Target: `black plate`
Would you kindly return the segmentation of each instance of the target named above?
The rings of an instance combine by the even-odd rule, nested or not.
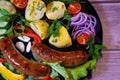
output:
[[[95,30],[96,30],[95,43],[98,44],[102,44],[103,40],[103,32],[101,22],[99,17],[95,9],[92,5],[88,0],[86,0],[85,6],[87,9],[87,13],[90,14],[94,15],[95,16],[97,20],[97,24]]]
[[[81,2],[83,10],[81,11],[84,12],[90,14],[96,17],[97,21],[97,22],[95,29],[96,33],[95,40],[95,44],[102,44],[103,40],[103,32],[101,22],[99,17],[95,9],[92,5],[88,0],[84,0],[86,1],[82,3]],[[73,46],[71,47],[66,48],[62,49],[59,49],[54,47],[50,45],[47,45],[50,43],[46,43],[46,42],[45,40],[45,44],[50,47],[57,50],[62,51],[66,51],[79,50],[77,49],[87,50],[83,48],[86,48],[86,46],[82,46],[82,49],[80,46],[79,48],[77,47],[76,46],[74,42],[73,41]],[[87,77],[82,78],[79,80],[84,80],[92,78],[92,71],[90,70],[89,69]],[[62,78],[61,76],[61,80],[65,80]]]
[[[88,0],[84,0],[86,1],[80,4],[82,4],[82,12],[84,12],[92,15],[96,17],[97,21],[97,23],[95,29],[96,33],[95,40],[95,44],[102,44],[103,39],[103,35],[102,26],[98,15],[95,9],[92,5]],[[47,39],[43,41],[43,43],[52,48],[56,50],[63,51],[71,51],[80,49],[85,50],[86,50],[86,47],[88,46],[83,46],[82,44],[82,48],[80,45],[79,47],[75,45],[77,44],[75,42],[77,41],[73,41],[73,45],[69,47],[63,49],[57,48],[49,44],[48,39]],[[87,77],[85,77],[79,80],[84,80],[85,78],[90,79],[92,76],[92,71],[88,71],[88,73]],[[44,19],[49,23],[50,23],[52,22],[45,17],[47,16],[44,16],[43,19]],[[65,80],[62,78],[61,76],[61,80]]]
[[[81,3],[83,4],[83,8],[84,8],[83,12],[85,12],[89,14],[91,14],[95,16],[97,20],[97,24],[95,30],[96,30],[95,43],[96,44],[102,44],[103,39],[103,35],[102,26],[98,15],[95,9],[88,0],[85,0],[85,3]],[[91,78],[92,74],[92,71],[89,71],[88,74],[88,76],[84,78],[83,78],[79,80],[84,80],[85,78],[89,78],[87,79]],[[73,50],[72,48],[74,47],[70,47],[70,48],[65,49],[67,50],[63,49],[66,51]],[[24,10],[18,10],[19,12],[23,12],[20,14],[24,15]],[[45,41],[44,43],[47,44],[49,43]],[[49,46],[51,47],[50,44]],[[62,78],[61,80],[63,80]],[[55,49],[55,48],[54,47],[54,49]]]
[[[97,20],[97,23],[95,28],[96,32],[95,40],[95,44],[102,44],[103,40],[103,34],[102,25],[99,17],[96,10],[95,9],[92,5],[88,0],[85,0],[85,1],[84,5],[86,9],[86,13],[91,14],[95,16]],[[87,77],[80,79],[81,80],[86,80],[86,78],[89,80],[91,77],[92,79],[92,71],[88,71],[88,73]]]

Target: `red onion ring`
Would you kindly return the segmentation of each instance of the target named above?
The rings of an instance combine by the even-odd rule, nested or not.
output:
[[[90,35],[93,34],[91,35],[95,35],[95,30],[96,22],[97,22],[95,17],[92,15],[87,14],[82,12],[79,13],[71,18],[70,20],[71,22],[71,27],[73,27],[72,32],[72,34],[71,34],[74,40],[75,38],[76,40],[76,36],[77,37],[83,33],[86,33]]]
[[[80,26],[84,24],[87,20],[87,16],[85,15],[86,14],[81,12],[75,16],[72,18],[71,18],[70,22],[71,20],[71,26]]]

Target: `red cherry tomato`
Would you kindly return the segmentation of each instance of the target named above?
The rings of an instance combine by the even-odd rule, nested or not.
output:
[[[35,79],[36,80],[57,80],[55,78],[51,78],[48,74],[47,76],[43,78]]]
[[[16,25],[18,26],[14,26],[14,29],[17,31],[21,31],[17,33],[19,33],[26,36],[30,37],[34,39],[33,42],[33,44],[40,43],[41,43],[41,39],[31,28],[27,27],[25,27],[24,32],[24,34],[22,34],[21,30],[22,32],[22,29],[20,25]]]
[[[22,9],[26,7],[27,6],[27,2],[29,1],[25,0],[13,0],[13,4],[14,4],[16,8]]]
[[[81,10],[81,6],[79,2],[74,2],[70,3],[70,5],[68,7],[68,11],[69,9],[70,14],[76,14],[80,12]]]
[[[83,33],[77,37],[77,42],[82,45],[86,45],[86,42],[90,40],[90,35],[86,33]]]

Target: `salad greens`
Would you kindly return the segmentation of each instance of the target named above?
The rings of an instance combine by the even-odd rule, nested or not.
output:
[[[97,60],[100,58],[100,50],[104,49],[106,47],[103,45],[95,44],[95,37],[93,36],[91,36],[90,41],[87,42],[87,44],[89,47],[88,52],[90,59],[90,60],[83,64],[75,67],[69,68],[63,67],[61,64],[61,62],[52,63],[48,62],[44,62],[44,64],[46,64],[51,67],[51,77],[54,77],[58,79],[56,80],[61,80],[59,79],[59,75],[60,75],[66,79],[64,80],[77,80],[81,78],[86,77],[88,74],[88,70],[94,71],[95,69]],[[30,26],[29,23],[31,23],[18,13],[14,14],[11,14],[7,11],[3,9],[0,9],[0,22],[6,22],[8,23],[4,26],[0,27],[0,29],[4,29],[7,30],[4,34],[0,34],[0,37],[5,35],[9,37],[13,36],[14,34],[19,35],[18,32],[15,31],[13,27],[15,23],[16,24],[21,25],[22,31],[24,32],[25,25],[26,26]],[[64,24],[63,21],[65,20],[70,20],[71,16],[72,17],[68,10],[66,10],[64,16],[62,20],[56,20],[52,22],[52,23],[48,29],[48,35],[49,37],[52,33],[54,37],[57,36],[59,36],[60,32],[59,34],[59,29],[61,25],[64,25],[68,30],[70,26],[70,22],[68,21],[67,24]],[[6,63],[3,64],[10,70],[16,73],[21,73],[18,70],[14,69],[14,67],[10,65],[10,64],[6,62]],[[84,0],[59,0],[65,3],[67,5],[74,1],[84,2]],[[31,80],[35,77],[33,76],[27,76],[25,80]],[[54,0],[45,0],[43,1],[47,4],[52,1],[56,1]],[[41,60],[36,59],[37,62],[38,60],[38,62]],[[2,53],[0,51],[0,57]]]
[[[62,75],[63,78],[64,76],[65,80],[77,80],[81,78],[86,77],[88,74],[88,70],[95,71],[97,61],[100,57],[100,50],[104,49],[105,47],[106,46],[99,44],[101,45],[97,44],[94,44],[94,36],[91,36],[90,42],[89,40],[87,44],[89,45],[88,55],[89,54],[90,54],[92,58],[92,59],[81,65],[71,68],[66,68],[61,66],[60,62],[53,63],[45,62],[45,64],[49,65],[51,68],[52,69],[56,71],[58,73]]]
[[[54,37],[59,36],[60,32],[59,34],[59,29],[61,25],[61,22],[57,20],[53,21],[51,25],[48,29],[48,33],[47,31],[49,37],[52,33]]]
[[[45,64],[49,65],[50,67],[61,75],[66,79],[64,80],[69,80],[70,79],[68,74],[67,73],[66,69],[60,65],[60,62],[52,63],[46,62]]]
[[[1,14],[0,18],[0,22],[7,22],[8,24],[4,26],[2,26],[2,30],[3,29],[7,30],[5,33],[0,35],[0,36],[7,35],[9,37],[13,36],[14,34],[18,35],[18,34],[14,29],[13,27],[15,23],[16,24],[21,25],[21,28],[24,33],[24,28],[25,26],[29,26],[29,22],[30,23],[28,20],[24,19],[25,18],[18,13],[14,14],[10,14],[7,10],[1,9],[0,10],[0,14]],[[0,27],[0,29],[1,29],[1,28]]]
[[[54,37],[59,36],[60,32],[59,33],[59,29],[61,25],[65,26],[67,30],[70,28],[70,23],[71,22],[67,21],[67,23],[62,23],[66,20],[71,20],[70,19],[72,16],[69,12],[67,9],[65,12],[62,20],[57,20],[53,21],[51,25],[49,26],[47,34],[48,34],[49,37],[52,33]]]
[[[95,43],[95,37],[91,35],[91,37],[89,41],[88,40],[87,44],[89,47],[89,51],[88,49],[89,56],[93,59],[99,59],[100,57],[100,52],[99,54],[100,50],[101,50],[107,47],[104,47],[106,46],[99,44],[101,45],[97,44],[93,44]]]

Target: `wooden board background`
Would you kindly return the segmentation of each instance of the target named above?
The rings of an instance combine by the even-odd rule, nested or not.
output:
[[[120,0],[89,0],[96,10],[100,18],[102,24],[103,32],[103,44],[106,45],[107,49],[106,49],[102,51],[102,55],[103,55],[101,59],[100,58],[97,64],[97,68],[95,72],[93,74],[93,78],[90,80],[120,80]]]

